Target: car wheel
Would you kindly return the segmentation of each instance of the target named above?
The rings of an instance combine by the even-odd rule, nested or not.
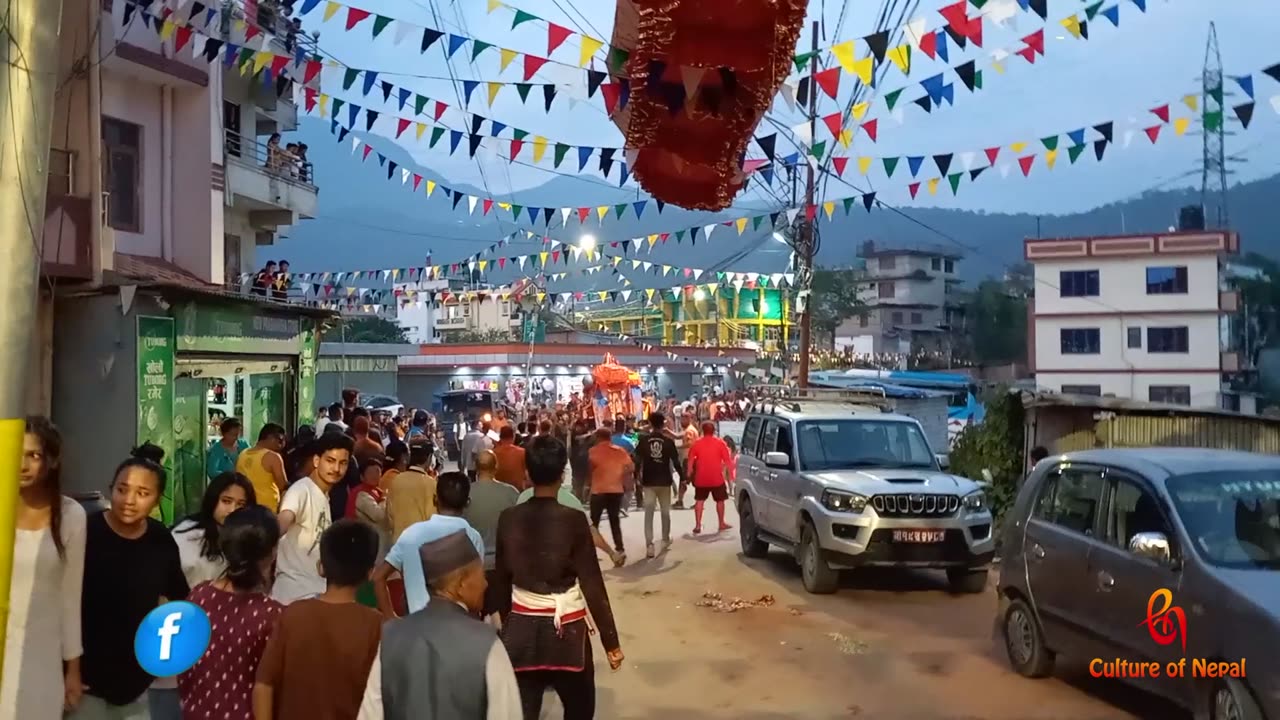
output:
[[[810,522],[806,522],[802,528],[799,555],[803,583],[806,590],[814,594],[830,594],[838,589],[839,575],[838,570],[832,569],[823,557],[816,530]]]
[[[1228,679],[1217,684],[1214,688],[1211,700],[1210,715],[1211,720],[1265,720],[1261,710],[1246,687],[1235,679]]]
[[[947,570],[947,576],[949,584],[953,592],[965,594],[977,594],[985,592],[987,588],[988,574],[987,569],[974,570],[957,568]]]
[[[1012,668],[1021,675],[1031,678],[1043,678],[1051,674],[1054,662],[1054,654],[1045,645],[1043,633],[1033,612],[1027,604],[1020,599],[1013,599],[1006,611],[1003,626],[1003,631],[1006,649]]]
[[[752,506],[749,498],[744,495],[742,499],[738,504],[740,544],[743,555],[749,558],[763,558],[767,556],[769,548],[768,544],[759,538],[758,528],[754,518]]]

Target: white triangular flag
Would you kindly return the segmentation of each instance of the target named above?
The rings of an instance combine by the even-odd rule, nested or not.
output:
[[[792,112],[796,110],[796,102],[797,86],[790,82],[784,81],[779,89],[779,94]]]
[[[976,157],[976,153],[972,151],[965,151],[960,154],[961,165],[965,171],[969,171],[973,169],[973,165]]]
[[[906,40],[913,46],[918,47],[922,38],[927,33],[927,20],[924,18],[914,18],[904,25],[903,29]]]
[[[701,275],[702,275],[703,271],[702,269],[693,269],[693,276],[695,280],[700,279]]]
[[[705,237],[709,240],[712,234],[712,231],[718,226],[715,224],[709,224],[704,227],[704,233]]]
[[[1130,130],[1126,130],[1124,136],[1123,135],[1122,147],[1127,149],[1130,146],[1135,135],[1135,131],[1131,129]]]
[[[406,184],[411,174],[408,168],[401,168],[402,185]]]
[[[807,122],[798,124],[792,127],[792,131],[801,144],[807,148],[811,146],[813,142],[813,137],[810,125]]]
[[[124,285],[119,288],[119,293],[121,304],[121,311],[122,315],[127,316],[131,309],[136,295],[137,285]]]
[[[407,37],[409,33],[416,28],[412,25],[403,21],[395,20],[395,30],[393,40],[394,45],[398,45]]]
[[[561,208],[562,226],[567,227],[572,208]]]
[[[475,196],[468,196],[469,214],[473,214],[477,204],[478,198]]]
[[[787,218],[788,226],[793,225],[796,218],[799,212],[799,208],[791,208],[787,210]]]
[[[1007,162],[999,165],[999,171],[1002,178],[1007,178],[1010,173],[1012,168],[1012,164]]]

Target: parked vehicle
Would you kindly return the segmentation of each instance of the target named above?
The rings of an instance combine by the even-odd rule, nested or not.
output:
[[[458,461],[461,456],[460,441],[466,433],[466,427],[478,421],[489,421],[499,407],[496,393],[490,391],[468,390],[456,390],[436,394],[433,408],[438,418],[448,457],[452,461]]]
[[[1141,448],[1074,452],[1040,461],[1020,490],[1005,530],[999,584],[1004,642],[1013,668],[1029,678],[1049,675],[1058,654],[1094,663],[1117,660],[1160,664],[1160,677],[1124,679],[1178,702],[1200,718],[1242,720],[1280,720],[1280,461],[1279,457],[1229,451],[1183,448]],[[1243,677],[1192,677],[1196,661],[1237,662],[1244,659]],[[1186,659],[1186,677],[1169,679],[1166,666]]]
[[[384,412],[392,416],[398,415],[404,409],[404,405],[395,397],[383,395],[361,395],[360,402],[363,406],[372,411],[379,411]]]
[[[742,550],[747,557],[764,557],[772,544],[793,553],[800,562],[805,589],[813,593],[835,592],[841,569],[868,566],[944,569],[954,590],[976,594],[987,589],[987,568],[993,556],[992,520],[982,488],[973,480],[949,474],[929,444],[919,422],[909,417],[888,413],[883,392],[836,390],[781,391],[757,404],[746,420],[738,463],[736,493]]]

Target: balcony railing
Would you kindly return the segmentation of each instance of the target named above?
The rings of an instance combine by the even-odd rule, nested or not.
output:
[[[283,144],[272,147],[267,143],[231,130],[224,130],[224,148],[229,159],[239,160],[241,164],[259,167],[265,172],[278,178],[315,190],[313,165],[304,157],[301,158],[290,152]]]
[[[466,329],[468,318],[464,316],[457,316],[455,317],[441,317],[437,318],[435,324],[438,329]]]

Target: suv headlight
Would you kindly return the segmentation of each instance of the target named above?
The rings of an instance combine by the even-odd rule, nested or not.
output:
[[[968,510],[974,512],[979,512],[986,509],[985,495],[983,491],[976,491],[965,496],[963,500],[964,507]]]
[[[856,493],[831,490],[824,490],[821,496],[821,504],[827,509],[835,512],[856,513],[862,512],[867,503],[867,497]]]

